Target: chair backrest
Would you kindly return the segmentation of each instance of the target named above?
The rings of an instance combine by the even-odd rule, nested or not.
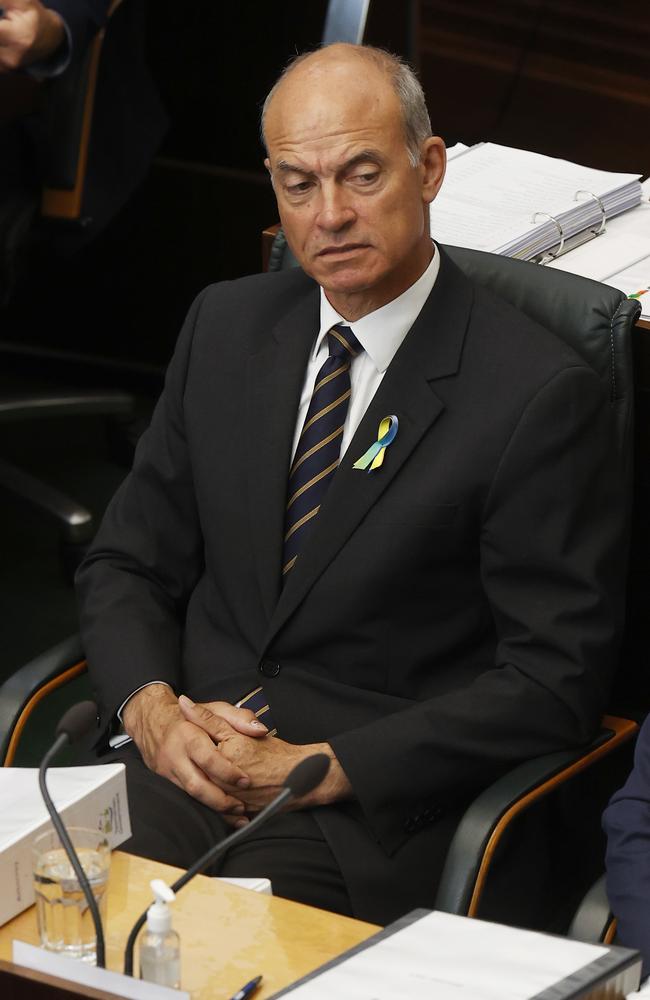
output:
[[[568,273],[492,254],[455,247],[445,247],[446,251],[459,268],[476,283],[490,289],[565,341],[601,376],[614,411],[621,450],[630,468],[633,409],[633,362],[632,329],[641,309],[637,301],[628,299],[621,291],[607,285]]]

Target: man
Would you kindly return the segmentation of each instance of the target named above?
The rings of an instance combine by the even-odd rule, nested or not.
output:
[[[119,715],[136,746],[126,752],[135,836],[131,849],[182,865],[201,854],[228,825],[241,825],[274,795],[292,765],[317,750],[329,754],[332,766],[322,785],[225,861],[218,872],[269,874],[278,893],[382,923],[433,899],[445,852],[459,815],[471,794],[521,759],[590,739],[602,711],[620,623],[622,497],[606,466],[612,427],[599,379],[570,349],[500,300],[473,286],[429,239],[429,206],[444,180],[444,144],[432,133],[421,89],[412,74],[393,57],[369,48],[336,44],[295,61],[267,98],[263,119],[267,161],[286,237],[303,270],[255,276],[206,290],[192,307],[148,435],[79,575],[84,641],[98,695],[103,734]]]
[[[612,910],[617,919],[617,932],[620,943],[640,950],[643,957],[643,977],[650,975],[650,718],[647,718],[640,731],[635,750],[634,767],[626,783],[613,797],[603,816],[603,825],[608,838],[607,851],[607,890]]]

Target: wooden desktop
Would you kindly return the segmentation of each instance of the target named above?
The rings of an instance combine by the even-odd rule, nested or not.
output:
[[[290,901],[230,885],[204,876],[197,876],[179,895],[173,906],[173,921],[181,939],[181,985],[196,1000],[226,1000],[257,974],[262,974],[263,981],[253,1000],[263,1000],[339,954],[365,940],[378,930],[376,926]],[[118,851],[113,854],[109,885],[106,937],[107,968],[122,972],[124,946],[129,932],[137,917],[151,902],[150,879],[162,878],[169,884],[181,874],[180,870]],[[11,965],[12,941],[16,939],[38,945],[35,907],[31,907],[0,928],[0,975],[6,970],[16,971],[18,967]],[[5,992],[4,984],[0,990],[3,999],[10,996],[36,998],[37,983],[49,977],[33,973],[24,991]],[[96,990],[85,992],[79,987],[75,995],[100,997],[109,995]],[[37,996],[63,996],[54,989]]]

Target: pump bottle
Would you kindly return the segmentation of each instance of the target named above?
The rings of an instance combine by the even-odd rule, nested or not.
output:
[[[167,904],[175,899],[175,893],[161,879],[154,879],[150,884],[155,900],[148,910],[146,928],[140,943],[140,978],[159,985],[180,989],[180,937],[171,927],[171,913]]]

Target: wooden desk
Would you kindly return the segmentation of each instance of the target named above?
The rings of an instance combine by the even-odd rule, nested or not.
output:
[[[320,965],[369,937],[378,930],[376,926],[282,899],[235,887],[204,876],[197,876],[179,895],[173,906],[173,925],[181,937],[181,986],[190,992],[194,1000],[224,1000],[232,995],[248,980],[261,973],[265,978],[254,1000],[263,1000]],[[124,943],[135,920],[151,901],[149,883],[152,878],[163,878],[169,885],[181,874],[181,870],[116,851],[112,859],[109,887],[106,935],[107,967],[122,972]],[[0,959],[11,960],[11,943],[14,938],[34,944],[38,944],[35,908],[31,908],[0,928]]]

